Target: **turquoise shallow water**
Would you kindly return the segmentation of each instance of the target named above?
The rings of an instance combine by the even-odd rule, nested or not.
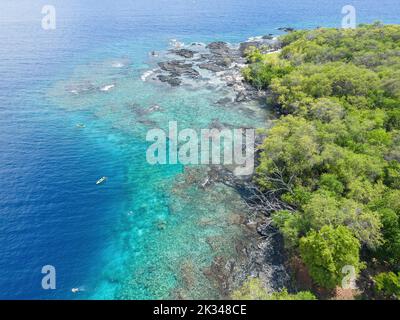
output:
[[[172,88],[142,81],[141,76],[155,65],[147,53],[167,49],[172,38],[183,42],[223,40],[233,42],[242,41],[251,36],[278,32],[276,28],[284,26],[298,27],[339,26],[341,19],[340,9],[347,1],[268,1],[246,0],[188,1],[181,0],[125,1],[53,1],[57,11],[57,30],[44,32],[40,26],[42,1],[21,1],[3,0],[0,18],[0,179],[0,298],[19,298],[104,299],[127,298],[141,299],[178,297],[187,298],[219,298],[218,289],[204,274],[214,256],[235,256],[234,242],[243,236],[243,228],[234,221],[246,211],[238,195],[231,189],[221,185],[205,190],[197,186],[204,178],[204,168],[185,168],[179,165],[167,166],[149,166],[145,159],[146,143],[143,136],[150,127],[165,128],[169,120],[178,121],[180,127],[205,128],[215,119],[233,126],[263,126],[267,113],[261,110],[248,111],[222,108],[215,102],[227,92],[212,87]],[[396,0],[359,0],[352,3],[357,8],[359,22],[371,22],[378,19],[388,23],[398,23],[400,7]],[[57,272],[57,289],[52,291],[41,290],[41,267],[47,264],[55,265]],[[162,106],[162,112],[147,114],[142,111],[156,104]],[[110,177],[100,188],[95,183],[100,176]],[[81,288],[80,293],[72,294],[71,288]],[[99,90],[111,85],[115,86],[106,91]],[[78,123],[86,124],[84,128],[77,128]]]
[[[142,76],[157,63],[147,58],[149,66],[137,69],[128,57],[103,61],[93,61],[77,67],[66,80],[59,81],[49,90],[47,99],[54,105],[69,112],[86,114],[85,128],[80,128],[82,135],[92,135],[98,122],[120,133],[124,139],[112,141],[127,152],[134,150],[128,157],[124,181],[129,191],[119,215],[115,238],[102,256],[105,264],[102,278],[91,291],[90,298],[171,298],[175,297],[198,298],[219,298],[216,288],[204,275],[204,270],[210,266],[214,256],[235,256],[235,241],[241,237],[241,227],[232,223],[230,217],[247,213],[238,194],[226,186],[218,185],[205,191],[199,186],[205,179],[205,168],[184,168],[180,165],[150,166],[145,159],[145,148],[150,144],[145,142],[145,136],[148,130],[154,128],[168,129],[168,121],[177,121],[179,128],[207,128],[216,120],[234,127],[261,127],[265,125],[266,112],[258,106],[252,106],[255,112],[243,112],[250,109],[227,109],[216,102],[226,94],[227,89],[208,85],[173,88],[167,85],[142,81]],[[153,105],[161,106],[160,111],[149,113],[145,111]]]

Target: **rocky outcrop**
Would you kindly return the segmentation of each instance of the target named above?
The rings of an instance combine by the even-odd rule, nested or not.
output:
[[[173,53],[179,56],[181,56],[185,58],[190,59],[194,57],[194,54],[197,52],[187,49],[183,48],[183,49],[176,50],[172,50]]]
[[[172,86],[178,86],[183,82],[182,78],[183,76],[194,79],[199,78],[200,74],[197,70],[193,69],[193,65],[190,63],[185,63],[185,61],[179,60],[171,60],[173,61],[159,62],[158,65],[161,69],[156,72],[156,77],[159,81],[170,84]]]
[[[185,63],[184,61],[176,60],[172,60],[174,61],[160,62],[158,64],[161,69],[161,70],[169,72],[171,76],[175,77],[179,77],[183,75],[190,76],[188,77],[196,78],[199,76],[199,72],[192,68],[193,65],[190,63]]]
[[[224,70],[224,68],[223,67],[213,63],[208,62],[199,64],[199,69],[205,69],[214,72],[220,72]]]
[[[210,50],[210,52],[216,55],[224,55],[229,54],[230,50],[230,48],[227,43],[219,41],[220,42],[213,42],[207,45],[206,48]]]
[[[182,82],[182,80],[177,77],[175,77],[172,75],[164,75],[162,74],[157,76],[157,78],[162,82],[164,82],[170,84],[172,86],[179,86]]]
[[[262,42],[252,41],[248,41],[250,42],[246,42],[240,43],[240,45],[239,50],[242,57],[244,57],[246,53],[247,50],[252,47],[258,48],[262,46],[263,44]]]
[[[265,40],[273,40],[274,38],[273,34],[270,34],[262,36],[262,39]]]
[[[276,50],[281,44],[271,35],[256,38],[236,45],[232,45],[222,41],[212,42],[207,45],[199,43],[193,43],[189,46],[177,49],[173,49],[168,52],[180,57],[181,59],[175,59],[158,62],[158,69],[155,70],[152,77],[146,77],[145,80],[157,80],[175,87],[185,84],[193,84],[193,80],[200,80],[207,82],[212,77],[218,78],[228,86],[232,88],[236,97],[234,100],[237,103],[248,102],[254,100],[262,100],[265,95],[246,83],[241,75],[241,69],[246,64],[245,54],[246,50],[253,46],[261,49],[265,52]],[[165,56],[169,58],[170,54]],[[196,50],[192,50],[195,46]]]
[[[295,28],[291,27],[279,27],[278,30],[286,32],[291,32],[295,31]]]

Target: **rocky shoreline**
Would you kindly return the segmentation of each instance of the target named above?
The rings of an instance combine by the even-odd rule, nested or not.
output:
[[[236,289],[249,277],[257,277],[262,280],[267,291],[272,292],[291,287],[289,274],[287,271],[283,245],[283,240],[275,228],[270,225],[268,213],[252,211],[240,222],[245,229],[245,237],[235,244],[236,251],[238,255],[235,259],[231,259],[225,260],[220,257],[215,257],[213,262],[209,269],[205,270],[206,275],[216,282],[222,296],[228,298],[232,291]],[[235,189],[242,197],[245,202],[248,197],[248,192],[254,185],[252,181],[252,175],[244,178],[235,176],[230,170],[221,166],[211,166],[208,172],[207,183],[206,187],[214,183],[222,183]]]
[[[221,100],[220,104],[229,103],[238,103],[248,101],[262,100],[265,96],[265,92],[258,90],[244,81],[241,70],[246,64],[245,53],[246,49],[252,46],[260,48],[265,52],[277,52],[280,48],[280,43],[276,38],[269,36],[264,36],[251,39],[238,45],[234,45],[219,41],[210,43],[208,45],[200,43],[193,43],[186,45],[174,42],[172,47],[163,58],[167,59],[157,63],[157,67],[150,72],[143,76],[143,80],[148,81],[160,82],[176,87],[183,85],[207,85],[218,84],[226,86],[233,90],[234,96],[229,100]],[[155,58],[159,58],[159,53],[152,51],[151,56]]]
[[[219,100],[218,104],[225,106],[250,102],[258,102],[260,107],[265,106],[267,92],[258,90],[244,81],[241,70],[246,64],[245,51],[252,46],[259,48],[264,52],[277,52],[280,48],[279,40],[270,35],[250,39],[235,46],[224,42],[213,42],[208,44],[194,43],[183,45],[175,42],[170,50],[157,63],[157,67],[145,75],[143,80],[161,83],[172,87],[187,86],[217,86],[223,89],[229,89],[231,94]],[[271,292],[290,286],[290,278],[286,269],[281,236],[271,227],[265,214],[257,212],[253,212],[238,221],[246,231],[243,240],[236,242],[235,247],[238,256],[229,260],[219,256],[215,257],[210,267],[203,271],[204,275],[218,288],[221,297],[228,298],[233,290],[240,286],[247,277],[254,276],[259,277],[263,282],[267,290]],[[236,177],[229,168],[221,166],[209,166],[207,177],[204,181],[196,181],[199,187],[206,189],[217,183],[222,183],[235,189],[246,202],[246,190],[252,187],[252,176],[244,177]],[[224,127],[217,119],[210,126],[220,129]],[[261,145],[264,136],[258,135],[256,139],[256,145]],[[184,298],[179,291],[174,294],[174,298]],[[152,51],[151,56],[159,59],[159,53]]]

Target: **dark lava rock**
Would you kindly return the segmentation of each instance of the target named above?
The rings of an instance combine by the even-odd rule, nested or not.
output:
[[[273,34],[270,34],[262,36],[262,39],[267,40],[273,40],[274,36],[273,38]]]
[[[157,123],[154,121],[146,119],[138,119],[137,121],[142,124],[149,127],[153,127],[155,128],[157,127]]]
[[[211,50],[224,50],[228,51],[229,49],[228,44],[226,42],[219,41],[215,42],[212,42],[210,43],[205,47]]]
[[[235,248],[237,255],[231,259],[216,255],[208,268],[203,269],[203,273],[214,285],[218,290],[222,298],[228,297],[233,290],[238,288],[250,276],[259,277],[269,291],[279,291],[285,287],[291,289],[290,277],[285,267],[286,262],[283,254],[282,239],[279,239],[270,232],[264,239],[259,240],[255,237],[249,237],[239,240],[235,244]]]
[[[226,67],[225,68],[230,66],[232,62],[232,59],[229,57],[226,56],[222,58],[215,61],[215,64],[222,67]]]
[[[270,224],[266,223],[262,223],[257,225],[257,231],[261,236],[266,237],[271,234],[271,229]]]
[[[217,102],[217,104],[222,105],[227,105],[232,103],[232,99],[228,97],[226,97],[219,99]]]
[[[246,42],[240,43],[239,51],[242,57],[244,57],[246,52],[250,47],[254,47],[259,48],[262,44],[261,42],[253,41],[250,41]]]
[[[211,63],[201,63],[203,64],[199,64],[199,68],[208,70],[214,72],[219,72],[224,70],[224,68],[218,65]]]
[[[197,70],[191,68],[191,69],[186,70],[184,73],[184,75],[188,76],[192,78],[197,78],[201,75],[200,74]]]
[[[213,54],[222,55],[229,53],[230,49],[227,43],[219,41],[220,42],[213,42],[207,45],[206,48],[210,50]]]
[[[173,60],[174,61],[160,62],[158,64],[163,71],[165,71],[169,72],[171,77],[176,78],[181,76],[184,75],[188,76],[192,78],[198,78],[200,75],[198,71],[192,68],[192,64],[188,63],[184,63],[183,61]],[[160,77],[158,78],[162,81]]]
[[[219,121],[221,120],[217,119],[213,119],[209,127],[212,129],[215,129],[222,130],[226,128],[224,124]]]
[[[193,58],[193,57],[196,52],[193,51],[188,49],[181,49],[177,50],[172,50],[174,51],[171,51],[177,55],[181,56],[185,58]]]
[[[235,101],[238,102],[242,102],[247,100],[247,98],[244,92],[239,92],[236,97]]]
[[[295,28],[289,27],[282,27],[278,28],[278,30],[286,32],[291,32],[295,31]]]
[[[214,56],[211,54],[201,54],[200,57],[199,61],[207,60],[211,60]]]
[[[158,75],[157,78],[162,82],[164,82],[170,84],[172,86],[178,86],[180,85],[182,81],[179,78],[167,75]]]
[[[184,73],[187,69],[192,68],[192,64],[184,63],[183,61],[173,60],[171,61],[163,62],[159,62],[158,64],[161,69],[165,71],[171,72],[176,74],[180,74]]]

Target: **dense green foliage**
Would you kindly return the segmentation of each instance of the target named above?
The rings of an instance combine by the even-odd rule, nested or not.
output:
[[[309,267],[309,273],[318,284],[326,288],[333,288],[341,284],[344,275],[342,272],[343,266],[354,266],[357,274],[359,272],[361,265],[359,261],[359,255],[360,243],[345,226],[340,226],[335,229],[333,227],[325,225],[319,232],[314,231],[310,231],[308,235],[300,239],[300,251],[302,259]]]
[[[316,300],[316,297],[311,292],[307,291],[301,291],[294,294],[288,293],[287,289],[284,289],[283,291],[277,292],[272,293],[269,297],[269,300]]]
[[[389,273],[381,273],[374,277],[375,285],[375,287],[378,293],[385,297],[390,298],[394,297],[395,298],[400,299],[400,273],[396,274],[392,272],[387,272]]]
[[[231,296],[233,300],[268,300],[269,296],[267,292],[265,290],[260,279],[256,278],[249,278],[249,279],[245,281],[241,287],[233,292]]]
[[[247,54],[247,58],[251,64],[246,67],[242,70],[244,76],[246,80],[250,82],[255,86],[260,89],[267,88],[271,82],[274,77],[278,76],[282,76],[290,72],[293,68],[290,63],[284,60],[279,59],[276,53],[270,54],[263,54],[258,50],[251,50],[251,47]]]
[[[400,26],[375,24],[361,26],[356,29],[319,29],[311,31],[297,31],[282,37],[283,48],[279,54],[261,54],[256,48],[248,53],[249,65],[243,72],[246,79],[260,88],[267,88],[270,92],[270,101],[279,111],[281,115],[275,122],[261,148],[260,164],[257,170],[256,181],[263,190],[277,190],[283,200],[293,207],[294,211],[281,211],[273,213],[274,221],[284,235],[286,247],[295,252],[300,252],[316,283],[329,287],[337,283],[340,264],[351,262],[356,268],[359,264],[359,252],[357,242],[350,240],[349,231],[368,252],[368,256],[378,258],[381,263],[388,263],[395,269],[399,267],[400,257]],[[352,249],[344,256],[334,248],[336,242],[325,239],[327,233],[335,234]],[[319,267],[312,261],[322,254],[324,260]]]
[[[240,288],[232,293],[232,299],[237,300],[316,300],[316,297],[312,293],[305,291],[291,294],[285,289],[280,292],[276,292],[269,295],[264,288],[260,279],[258,278],[250,278],[246,280]]]

